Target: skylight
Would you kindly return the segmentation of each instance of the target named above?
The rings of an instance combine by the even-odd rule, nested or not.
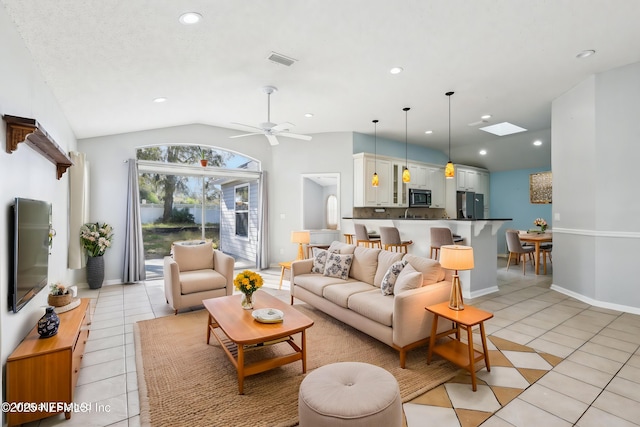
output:
[[[491,133],[498,136],[503,136],[518,133],[528,130],[518,126],[517,126],[508,122],[503,122],[493,125],[487,126],[480,128],[482,130],[486,132]]]

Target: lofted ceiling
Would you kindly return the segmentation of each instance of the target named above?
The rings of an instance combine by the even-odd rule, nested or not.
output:
[[[267,98],[260,88],[272,84],[280,90],[271,96],[271,122],[294,122],[292,132],[306,134],[346,131],[373,134],[372,119],[379,119],[378,136],[405,141],[405,114],[402,107],[411,107],[407,119],[408,142],[448,152],[448,91],[456,91],[451,98],[451,155],[453,162],[486,167],[492,171],[550,166],[551,151],[551,101],[591,75],[640,60],[640,2],[636,0],[451,0],[447,1],[407,0],[399,2],[380,0],[280,0],[247,2],[234,0],[90,0],[1,0],[33,58],[57,98],[77,137],[83,138],[185,124],[199,123],[246,131],[232,122],[256,125],[266,121]],[[529,130],[500,138],[479,130],[480,125],[468,126],[490,113],[487,125],[507,121]],[[198,24],[187,26],[178,22],[179,15],[192,10],[203,16]],[[266,59],[273,51],[296,60],[289,68]],[[587,48],[595,50],[597,54],[579,60],[576,55]],[[405,70],[393,76],[389,71],[396,65]],[[152,101],[160,96],[168,99],[161,104]],[[542,141],[540,148],[532,145],[534,138]],[[255,143],[269,143],[260,135]],[[486,157],[478,154],[480,149],[488,150]]]

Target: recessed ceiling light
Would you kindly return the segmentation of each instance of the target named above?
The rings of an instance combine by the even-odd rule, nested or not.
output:
[[[165,97],[158,97],[153,100],[153,102],[158,103],[162,103],[167,101],[167,98]]]
[[[202,17],[203,16],[196,12],[187,12],[182,14],[179,18],[179,22],[185,25],[189,25],[198,23],[202,18]]]
[[[487,151],[483,149],[479,151],[479,154],[483,156],[487,154]]]
[[[484,114],[486,115],[482,115],[481,118],[483,120],[487,120],[491,118],[492,116],[488,114]]]
[[[431,134],[434,132],[432,130],[429,130],[425,131],[425,134]]]
[[[480,128],[482,130],[486,132],[491,133],[498,136],[503,136],[521,132],[528,130],[515,125],[508,122],[503,122],[497,124],[484,127]]]
[[[394,67],[390,69],[390,73],[393,74],[398,74],[402,72],[403,70],[403,68],[401,67]]]
[[[308,118],[310,118],[314,116],[314,114],[310,113],[305,113],[304,116]]]
[[[576,59],[577,57],[579,59],[588,57],[593,55],[597,52],[594,50],[584,50],[576,55]]]
[[[542,145],[542,141],[538,140],[535,140],[533,143],[533,145],[537,146],[541,146]]]

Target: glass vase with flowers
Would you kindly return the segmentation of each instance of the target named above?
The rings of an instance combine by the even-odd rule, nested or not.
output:
[[[261,287],[263,286],[263,278],[259,274],[249,270],[244,270],[235,277],[233,286],[243,294],[242,303],[242,307],[245,309],[253,309],[253,293]]]

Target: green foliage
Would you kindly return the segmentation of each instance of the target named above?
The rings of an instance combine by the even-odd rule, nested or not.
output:
[[[173,208],[170,216],[166,221],[161,217],[156,220],[155,223],[161,223],[166,222],[164,223],[179,224],[195,224],[195,220],[194,216],[190,213],[188,208],[179,209]]]

